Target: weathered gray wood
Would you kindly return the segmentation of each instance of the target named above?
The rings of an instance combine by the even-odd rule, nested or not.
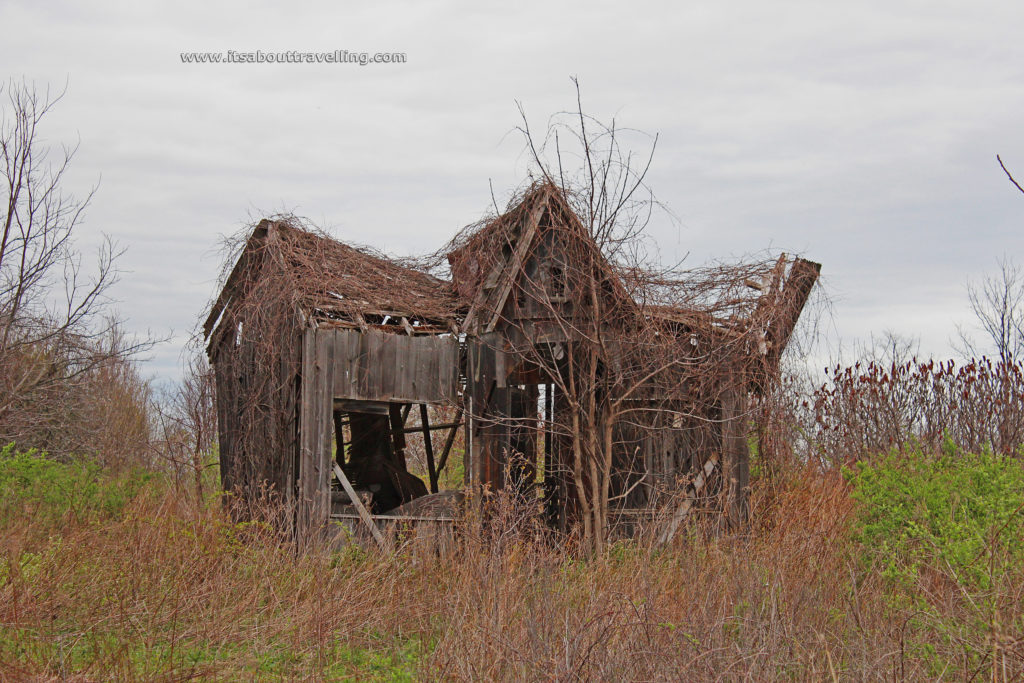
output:
[[[313,461],[316,444],[314,400],[315,394],[314,368],[315,364],[315,330],[309,329],[303,331],[302,342],[299,411],[299,460],[297,494],[297,529],[300,540],[308,537],[312,526],[312,512],[311,508],[316,490],[313,474]]]
[[[298,475],[299,459],[297,408],[299,398],[297,394],[295,377],[299,371],[299,363],[301,356],[301,346],[298,342],[301,338],[294,327],[290,326],[280,333],[284,351],[280,363],[280,392],[282,399],[282,408],[286,419],[283,429],[283,456],[287,461],[284,477],[284,492],[285,507],[289,514],[294,514]],[[289,521],[294,532],[294,518]],[[296,323],[294,317],[291,322]]]
[[[351,329],[323,330],[330,335],[335,345],[332,389],[333,398],[369,401],[393,401],[403,403],[449,403],[457,400],[459,345],[456,337],[426,335],[412,336],[393,334],[371,329],[366,332]]]
[[[330,485],[332,465],[333,425],[333,403],[331,399],[333,384],[333,376],[335,348],[333,334],[317,336],[317,365],[316,408],[318,413],[317,438],[318,451],[316,456],[317,494],[314,510],[315,524],[322,525],[327,523],[330,511]]]
[[[692,492],[687,494],[676,509],[665,530],[659,538],[659,543],[666,544],[674,538],[682,522],[688,514],[696,498],[704,487],[718,461],[718,457],[712,454],[692,484]]]
[[[731,526],[737,527],[746,521],[747,513],[747,497],[749,486],[749,446],[747,440],[746,394],[736,378],[732,378],[724,388],[721,395],[722,443],[723,466],[722,471],[725,496],[726,516]]]
[[[303,331],[299,406],[299,443],[297,497],[297,529],[303,538],[308,538],[327,522],[330,510],[331,448],[334,436],[332,389],[334,383],[335,351],[333,333],[312,329]]]
[[[820,275],[821,264],[799,258],[793,264],[781,295],[782,299],[782,312],[773,322],[769,334],[771,345],[769,352],[769,362],[778,363],[812,290]]]
[[[486,332],[492,332],[495,328],[505,304],[518,276],[528,250],[537,232],[540,220],[547,207],[548,196],[545,196],[531,212],[521,233],[507,270],[504,275],[504,279],[498,291],[498,295],[492,310],[490,313],[491,317],[485,329]]]
[[[452,522],[457,521],[455,517],[447,516],[398,515],[388,514],[378,514],[373,516],[373,520],[384,522],[392,521],[403,522]],[[359,518],[351,515],[342,513],[332,515],[333,519],[342,520]]]
[[[335,396],[354,396],[358,394],[358,374],[356,369],[358,365],[359,341],[360,335],[351,334],[346,330],[335,330],[335,343],[338,347],[336,355],[335,380],[333,392]]]
[[[367,526],[378,545],[384,551],[388,551],[388,544],[374,522],[372,517],[365,507],[349,481],[343,470],[336,464],[334,464],[333,471],[352,503],[363,522]]]
[[[368,383],[371,391],[377,398],[382,400],[388,398],[389,388],[395,389],[401,380],[402,370],[399,366],[404,363],[407,356],[398,352],[399,339],[406,339],[395,334],[380,334],[379,338],[379,356],[367,359],[372,373]]]

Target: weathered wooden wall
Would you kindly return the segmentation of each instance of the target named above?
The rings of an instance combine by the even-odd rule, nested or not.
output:
[[[290,324],[260,325],[264,321],[276,319],[271,315],[257,320],[228,316],[222,323],[210,352],[216,386],[221,478],[224,489],[238,493],[237,502],[256,503],[262,495],[288,505],[293,502],[297,447],[296,438],[296,381],[299,369],[298,329]],[[272,336],[281,352],[271,359],[265,357],[267,347],[263,340]],[[281,320],[287,321],[290,311],[281,311]],[[259,511],[236,511],[246,517]]]
[[[720,402],[721,407],[722,453],[722,479],[725,495],[726,516],[731,525],[737,526],[746,521],[748,512],[748,495],[749,487],[750,455],[747,437],[749,430],[748,397],[746,386],[741,377],[727,375],[724,379]]]
[[[333,372],[330,380],[334,398],[344,399],[414,403],[454,403],[457,399],[459,372],[459,342],[453,335],[432,335],[412,336],[388,333],[372,329],[365,331],[342,328],[335,329],[325,328],[316,331],[320,341],[330,347],[333,360]]]
[[[507,380],[508,371],[506,354],[502,351],[502,337],[496,333],[489,333],[467,342],[466,384],[467,418],[467,457],[466,469],[469,482],[473,484],[487,485],[496,490],[503,485],[506,456],[510,443],[510,426],[507,419],[510,415],[511,405],[511,395]]]
[[[373,330],[362,331],[344,328],[312,328],[303,332],[299,411],[298,524],[301,538],[326,523],[330,510],[330,488],[334,434],[333,408],[335,399],[398,403],[454,403],[458,397],[459,361],[459,342],[454,336],[410,336]]]
[[[305,329],[302,338],[302,358],[300,379],[298,476],[297,487],[297,525],[300,541],[309,537],[310,532],[326,523],[330,507],[330,478],[332,471],[333,402],[331,396],[334,345],[316,329]]]

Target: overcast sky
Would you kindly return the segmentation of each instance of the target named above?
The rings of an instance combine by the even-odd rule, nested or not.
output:
[[[175,335],[147,362],[146,373],[163,379],[176,375],[182,344],[213,291],[220,262],[219,239],[264,214],[288,210],[310,218],[342,239],[366,243],[396,254],[431,252],[490,208],[491,183],[500,199],[524,181],[528,166],[516,128],[520,101],[534,126],[543,129],[549,116],[576,104],[570,75],[580,78],[585,108],[597,118],[660,135],[648,184],[679,220],[657,215],[649,230],[668,263],[688,254],[689,265],[767,248],[801,252],[820,263],[833,306],[833,332],[846,345],[886,330],[920,338],[923,352],[949,357],[954,324],[970,320],[964,283],[992,271],[1003,253],[1023,259],[1024,196],[1013,189],[994,160],[997,153],[1024,179],[1024,2],[886,2],[506,3],[488,10],[482,2],[351,3],[168,3],[162,10],[139,3],[0,0],[0,62],[9,76],[69,89],[44,131],[47,142],[82,141],[69,188],[82,193],[101,178],[99,191],[82,227],[83,245],[106,232],[128,248],[116,294],[130,329]],[[182,51],[402,51],[405,64],[184,64]]]

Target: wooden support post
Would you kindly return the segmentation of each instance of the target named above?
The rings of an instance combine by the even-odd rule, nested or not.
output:
[[[455,419],[450,425],[450,430],[445,442],[438,464],[437,469],[439,474],[445,467],[464,413],[464,409],[461,405],[457,411]]]
[[[464,484],[468,485],[477,483],[478,479],[475,472],[475,466],[473,438],[474,434],[473,415],[473,395],[469,391],[468,402],[468,410],[465,421],[464,440],[465,447],[464,454]]]
[[[544,386],[544,397],[545,409],[543,418],[544,462],[542,471],[544,494],[544,511],[549,523],[557,523],[558,515],[557,503],[558,499],[558,476],[552,459],[554,452],[553,448],[554,390],[553,384],[546,382]]]
[[[749,486],[749,446],[747,440],[747,398],[744,386],[733,376],[724,388],[721,398],[722,438],[722,449],[723,463],[722,472],[726,519],[731,527],[739,528],[747,519],[747,498]]]
[[[335,432],[336,460],[339,464],[346,464],[344,449],[346,443],[344,436],[344,427],[347,423],[342,420],[341,413],[336,411],[333,415],[334,428]]]
[[[482,475],[481,484],[490,486],[492,491],[498,491],[504,488],[508,474],[508,466],[511,453],[511,430],[510,426],[512,387],[506,386],[502,388],[495,388],[489,405],[489,411],[486,415],[489,420],[485,432],[486,447],[480,450],[480,462]]]
[[[330,347],[325,336],[318,334],[318,330],[308,329],[303,332],[302,342],[299,441],[299,460],[297,474],[297,513],[296,528],[300,543],[305,543],[322,530],[329,517],[330,496],[329,492],[331,451],[330,439],[332,415],[327,378],[331,370]]]
[[[429,425],[428,410],[427,404],[420,403],[420,412],[421,422],[430,486],[430,493],[438,493],[438,473],[435,467],[434,455]]]
[[[404,433],[404,424],[412,404],[406,404],[400,408],[398,403],[389,403],[389,417],[393,449],[396,461],[403,469],[407,471],[407,465],[404,450],[406,445]]]
[[[347,477],[341,468],[335,463],[333,469],[335,475],[341,484],[363,522],[367,526],[378,545],[382,550],[387,551],[388,547],[386,540],[374,522],[372,517],[358,496]]]
[[[696,498],[704,487],[718,461],[717,456],[712,455],[704,465],[702,470],[692,484],[692,493],[687,493],[675,511],[665,530],[659,538],[659,543],[665,544],[670,542],[676,534],[680,525],[691,509]]]

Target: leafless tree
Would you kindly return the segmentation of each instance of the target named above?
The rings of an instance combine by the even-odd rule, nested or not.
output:
[[[67,418],[72,389],[83,384],[98,368],[129,359],[152,343],[133,340],[121,334],[107,294],[118,277],[114,263],[121,251],[109,238],[104,240],[93,261],[85,258],[75,242],[85,212],[96,190],[95,186],[80,198],[65,190],[65,179],[78,146],[51,148],[43,142],[41,128],[47,116],[65,95],[63,91],[55,94],[26,83],[14,81],[0,87],[0,175],[4,188],[0,234],[0,439],[51,450],[60,450],[52,436],[65,430],[60,423]]]
[[[964,328],[958,325],[957,338],[954,342],[957,351],[968,357],[981,357],[987,352],[995,352],[1004,364],[1012,359],[1020,359],[1024,346],[1024,270],[1009,256],[1004,255],[998,262],[1000,272],[985,277],[979,282],[968,282],[967,288],[971,311],[991,345],[980,343]],[[998,154],[997,163],[1013,186],[1024,194],[1024,189],[1014,178]]]
[[[968,282],[967,289],[970,308],[985,337],[985,342],[979,342],[964,327],[958,327],[958,339],[955,344],[959,352],[970,357],[981,357],[989,350],[993,351],[1002,362],[1007,363],[1023,357],[1024,349],[1024,270],[1009,257],[1005,256],[998,261],[999,270],[996,274],[987,276],[980,281]]]
[[[647,136],[648,151],[637,156],[622,142],[629,131],[587,116],[578,98],[576,110],[554,116],[542,138],[536,135],[523,114],[521,129],[534,170],[532,183],[509,202],[509,210],[457,237],[448,252],[457,254],[452,273],[456,282],[467,282],[492,270],[488,255],[516,252],[513,262],[523,264],[515,293],[496,299],[487,325],[468,314],[466,326],[479,325],[478,339],[488,352],[512,358],[510,406],[514,415],[498,411],[476,419],[499,432],[510,430],[513,446],[507,455],[513,487],[534,479],[530,455],[517,467],[517,442],[533,440],[524,451],[536,451],[536,425],[542,422],[545,439],[554,443],[543,479],[568,527],[575,526],[585,550],[599,552],[609,535],[611,513],[640,489],[648,506],[678,492],[679,484],[672,472],[651,475],[643,461],[644,444],[670,444],[660,449],[699,461],[680,463],[675,473],[682,477],[706,464],[699,454],[722,449],[717,440],[744,440],[748,387],[766,353],[764,331],[778,310],[758,304],[765,292],[772,299],[787,267],[786,259],[758,259],[685,271],[653,262],[645,251],[644,230],[658,203],[645,182],[657,138]],[[519,231],[529,215],[544,223],[544,240],[525,237]],[[726,498],[738,500],[745,475],[735,477],[726,475]],[[500,453],[478,454],[477,461],[505,459]],[[544,415],[539,415],[539,392],[544,391]],[[477,407],[490,400],[480,395]]]
[[[209,463],[216,438],[217,422],[214,379],[212,370],[201,348],[188,348],[181,380],[165,392],[156,406],[157,434],[154,444],[158,456],[170,463],[179,479],[184,472],[191,472],[196,500],[201,502],[203,495],[203,474]]]

